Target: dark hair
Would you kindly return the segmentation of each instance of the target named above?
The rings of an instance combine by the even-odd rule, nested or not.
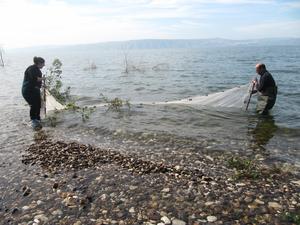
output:
[[[45,60],[41,57],[36,57],[36,55],[33,59],[33,61],[35,65],[40,64],[41,64],[45,63]]]
[[[259,63],[259,68],[265,71],[266,69],[266,68],[265,64],[261,63],[260,65]]]

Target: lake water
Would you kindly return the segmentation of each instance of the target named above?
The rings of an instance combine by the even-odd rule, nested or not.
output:
[[[46,51],[9,52],[5,53],[6,67],[0,67],[0,101],[1,111],[0,152],[2,164],[11,161],[15,146],[27,145],[29,140],[32,141],[32,132],[29,126],[29,108],[20,94],[24,71],[31,63],[34,55],[40,55],[46,59],[46,66],[43,70],[44,73],[56,57],[63,62],[63,84],[71,87],[71,94],[75,96],[79,105],[96,105],[100,103],[100,93],[110,98],[118,97],[122,99],[129,99],[131,103],[131,111],[116,112],[108,111],[106,107],[98,107],[88,120],[83,122],[79,113],[67,111],[57,114],[57,127],[45,126],[53,137],[67,141],[74,140],[99,146],[121,149],[143,155],[159,153],[171,148],[175,151],[205,149],[209,151],[232,151],[248,155],[260,154],[272,161],[278,160],[299,165],[300,161],[299,141],[300,133],[300,46],[235,47],[196,49],[172,49],[130,50],[126,52],[118,50],[101,50],[77,51],[70,49],[50,49]],[[193,96],[200,96],[227,90],[248,83],[255,75],[255,65],[259,62],[264,62],[278,84],[278,99],[269,117],[262,117],[255,114],[255,96],[247,112],[238,108],[224,108],[190,105],[139,104],[144,103],[177,100]],[[124,73],[124,57],[126,53],[131,71]],[[92,61],[98,68],[94,70],[85,69]]]

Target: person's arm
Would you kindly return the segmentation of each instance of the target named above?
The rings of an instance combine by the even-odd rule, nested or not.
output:
[[[252,79],[253,86],[252,91],[251,89],[250,93],[253,94],[257,93],[257,88],[256,88],[258,81],[256,77],[253,81]]]
[[[260,80],[259,81],[258,83],[257,81],[256,87],[257,91],[262,92],[264,90],[266,82],[266,78],[268,77],[265,76],[261,76]]]

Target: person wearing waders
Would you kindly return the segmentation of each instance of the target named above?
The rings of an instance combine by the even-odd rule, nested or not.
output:
[[[42,85],[42,81],[43,81],[41,69],[45,66],[45,61],[43,58],[39,57],[34,57],[33,60],[34,64],[30,66],[25,70],[23,83],[22,88],[22,94],[27,103],[29,104],[30,108],[30,117],[32,124],[32,128],[36,130],[42,128],[40,115],[41,103],[41,96],[40,89]]]
[[[255,90],[252,91],[252,94],[258,92],[258,97],[257,101],[256,112],[263,115],[267,115],[270,109],[272,109],[276,101],[277,93],[277,87],[275,82],[272,76],[267,70],[265,64],[260,63],[256,65],[256,73],[261,76],[260,77],[259,82],[257,79],[253,80]]]

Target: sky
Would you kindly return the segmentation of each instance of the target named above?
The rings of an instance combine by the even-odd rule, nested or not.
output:
[[[244,39],[290,37],[300,38],[300,0],[168,0],[0,0],[0,45],[5,48],[12,48],[47,45],[65,45],[143,39],[192,39],[211,38]]]

